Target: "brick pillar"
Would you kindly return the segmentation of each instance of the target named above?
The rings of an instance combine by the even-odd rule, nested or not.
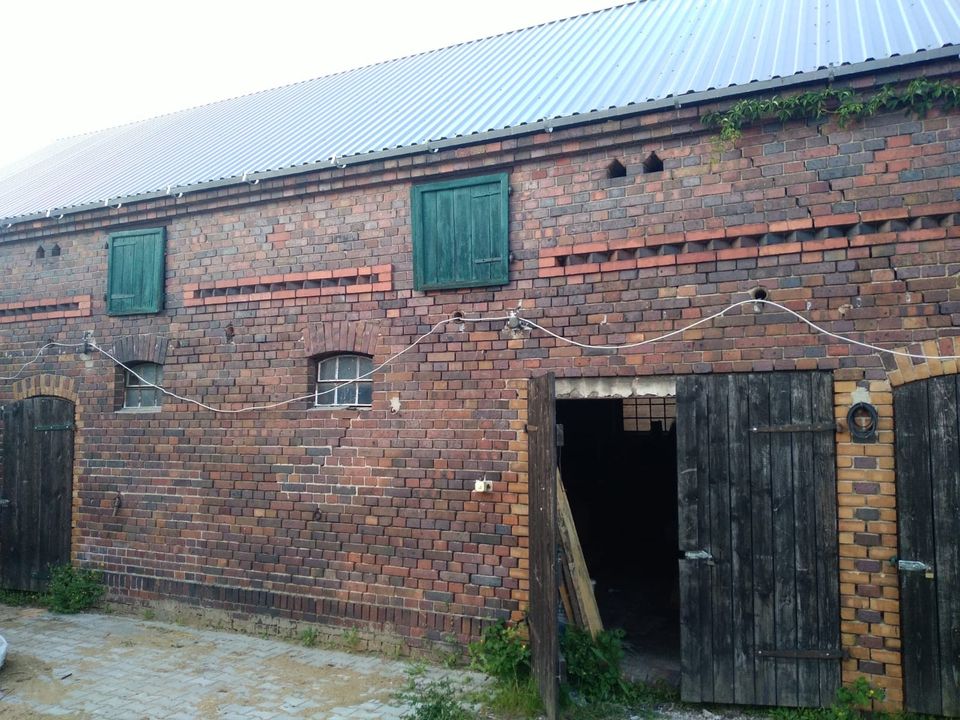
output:
[[[885,688],[887,709],[900,709],[903,701],[898,580],[896,571],[889,561],[896,555],[897,541],[892,390],[888,380],[865,381],[861,370],[836,372],[834,389],[836,417],[845,430],[837,435],[838,493],[841,621],[841,644],[849,656],[843,662],[843,683],[849,683],[863,675],[871,684]],[[854,443],[846,427],[846,413],[855,402],[869,402],[877,408],[879,422],[877,443]]]

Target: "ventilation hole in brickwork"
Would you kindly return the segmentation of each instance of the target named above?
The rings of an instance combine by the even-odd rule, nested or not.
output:
[[[848,228],[848,229],[846,234],[851,237],[861,235],[873,234],[877,232],[877,226],[867,223],[858,223]]]
[[[664,168],[663,162],[655,152],[651,152],[650,154],[642,163],[643,170],[644,174],[662,172]]]
[[[625,177],[627,173],[626,167],[618,160],[614,159],[607,168],[608,178],[618,178]]]
[[[817,239],[829,239],[847,236],[844,230],[838,227],[833,226],[831,227],[822,228],[816,232]]]
[[[37,248],[37,249],[35,254],[37,259],[41,259],[45,257],[45,251],[42,245]]]
[[[932,217],[921,217],[915,219],[910,222],[911,229],[919,230],[924,229],[929,229],[939,227],[939,223]]]
[[[61,249],[59,245],[55,244],[52,248],[50,253],[51,257],[57,257],[61,255]]]
[[[753,300],[768,300],[768,292],[764,287],[760,286],[755,288],[750,291],[750,295]]]

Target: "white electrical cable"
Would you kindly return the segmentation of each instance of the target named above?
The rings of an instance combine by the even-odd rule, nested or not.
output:
[[[23,364],[17,372],[11,376],[0,377],[0,381],[12,381],[18,379],[26,368],[35,363],[38,362],[43,353],[50,347],[83,347],[85,343],[68,344],[53,342],[49,342],[40,347],[32,359]]]
[[[682,328],[636,342],[613,345],[594,345],[567,338],[531,320],[522,318],[516,310],[505,316],[471,318],[455,316],[440,321],[406,347],[392,355],[379,365],[363,375],[322,391],[277,402],[233,409],[222,409],[175,393],[142,377],[131,368],[91,340],[85,343],[68,344],[52,342],[41,347],[33,358],[22,366],[13,376],[0,378],[5,381],[13,380],[19,377],[27,367],[38,361],[45,350],[50,347],[77,347],[88,346],[102,354],[135,377],[145,386],[152,387],[173,398],[216,413],[232,414],[273,409],[313,398],[320,394],[325,394],[369,378],[408,352],[449,323],[456,324],[506,321],[513,329],[533,328],[564,343],[587,349],[612,350],[616,351],[640,347],[681,335],[687,331],[724,316],[733,310],[746,305],[760,306],[765,305],[790,314],[817,332],[836,340],[876,352],[913,359],[930,360],[960,360],[960,355],[929,355],[885,348],[867,343],[823,328],[787,306],[769,300],[751,299],[736,302],[710,315],[693,322]],[[516,328],[509,321],[516,321]]]
[[[90,340],[89,345],[135,377],[146,386],[155,388],[164,394],[173,398],[216,413],[229,414],[275,409],[289,404],[314,398],[319,394],[325,394],[366,379],[393,362],[398,358],[413,349],[429,336],[435,333],[448,323],[467,323],[508,321],[511,316],[502,316],[486,318],[469,318],[454,316],[440,321],[431,327],[428,331],[417,338],[414,342],[388,358],[382,363],[364,374],[327,389],[320,393],[314,393],[268,404],[232,409],[218,408],[194,399],[179,395],[145,379],[110,353]]]
[[[580,347],[590,349],[620,350],[634,348],[665,340],[683,333],[700,325],[724,316],[732,310],[745,305],[766,305],[790,314],[816,331],[839,341],[865,348],[877,352],[914,359],[926,359],[947,360],[960,359],[959,355],[928,355],[885,348],[860,341],[828,330],[812,322],[796,311],[786,306],[769,300],[759,299],[750,299],[734,303],[713,314],[700,319],[680,329],[637,342],[614,345],[591,345],[566,338],[530,320],[520,319],[520,324],[535,328],[548,335],[566,343]]]

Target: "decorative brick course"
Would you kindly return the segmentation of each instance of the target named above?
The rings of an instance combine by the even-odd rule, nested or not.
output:
[[[189,306],[311,298],[340,294],[355,295],[363,293],[384,292],[392,289],[392,269],[390,265],[380,265],[373,267],[346,268],[222,280],[212,284],[188,284],[184,286],[184,305]]]
[[[89,316],[91,312],[91,299],[88,295],[72,297],[0,303],[0,324],[72,318]]]
[[[647,267],[689,264],[830,250],[874,244],[884,244],[911,239],[926,240],[960,236],[960,201],[919,208],[900,208],[882,213],[882,217],[870,212],[784,221],[770,224],[763,223],[706,231],[639,236],[608,243],[599,242],[543,249],[539,259],[540,277],[612,272]],[[917,215],[921,211],[930,215]]]

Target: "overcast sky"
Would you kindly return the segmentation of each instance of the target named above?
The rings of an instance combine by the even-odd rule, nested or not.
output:
[[[0,45],[3,103],[0,112],[0,168],[58,139],[219,100],[618,4],[623,0],[487,0],[467,3],[454,0],[259,0],[161,0],[9,0],[0,11],[4,32]]]

